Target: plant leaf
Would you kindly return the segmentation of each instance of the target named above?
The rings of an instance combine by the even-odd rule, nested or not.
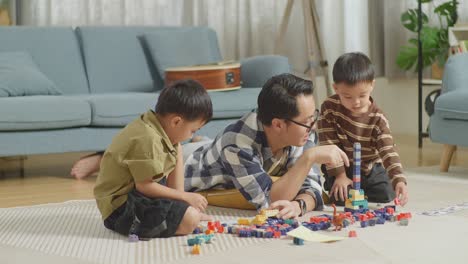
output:
[[[416,9],[409,9],[402,14],[400,20],[404,27],[413,32],[417,32],[418,28],[418,10]],[[428,19],[427,15],[423,12],[422,13],[422,23],[423,25],[428,23]]]
[[[418,51],[417,47],[411,46],[402,46],[398,54],[396,61],[397,65],[401,68],[405,70],[409,70],[417,65]]]

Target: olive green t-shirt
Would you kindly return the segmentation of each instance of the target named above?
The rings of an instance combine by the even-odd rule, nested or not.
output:
[[[94,190],[94,195],[103,219],[109,217],[111,213],[125,203],[128,193],[135,188],[135,183],[149,179],[159,181],[173,171],[176,164],[177,150],[176,145],[173,145],[156,117],[154,112],[150,110],[129,124],[113,138],[112,142],[104,154],[100,166],[100,170]]]

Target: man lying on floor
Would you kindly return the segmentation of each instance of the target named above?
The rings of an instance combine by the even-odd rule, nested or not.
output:
[[[314,126],[319,114],[314,102],[313,83],[290,74],[283,74],[270,78],[263,87],[258,98],[258,109],[226,127],[214,140],[191,143],[184,145],[184,154],[188,156],[185,162],[185,191],[201,192],[211,205],[243,209],[261,209],[265,208],[280,209],[278,217],[289,218],[300,216],[309,211],[323,209],[322,190],[319,171],[313,164],[325,164],[329,165],[344,164],[349,167],[349,161],[345,153],[334,145],[316,146]],[[303,148],[307,143],[308,149]]]

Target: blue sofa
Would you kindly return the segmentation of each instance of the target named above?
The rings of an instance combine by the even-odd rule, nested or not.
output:
[[[434,112],[430,119],[430,123],[429,132],[431,140],[437,143],[444,144],[440,165],[441,172],[447,172],[453,155],[457,146],[468,146],[468,76],[467,72],[468,66],[468,53],[462,53],[450,57],[445,65],[441,92],[440,96],[435,100]]]
[[[119,130],[142,113],[155,106],[158,96],[158,92],[163,86],[163,67],[190,65],[203,55],[202,62],[221,61],[216,34],[213,30],[203,27],[101,27],[89,26],[73,28],[63,27],[17,27],[0,27],[0,54],[19,51],[30,54],[34,62],[42,73],[60,89],[61,95],[44,95],[0,96],[0,157],[69,152],[98,151],[106,149],[112,138]],[[291,71],[286,57],[272,55],[254,57],[241,60],[242,89],[226,92],[210,92],[214,108],[214,118],[199,133],[212,137],[222,128],[248,111],[256,107],[256,101],[260,88],[267,79],[274,75]],[[195,52],[191,54],[181,53],[181,49],[188,48]],[[180,41],[182,37],[191,37],[191,43]],[[159,61],[153,56],[165,56],[163,62]],[[147,34],[154,43],[147,43]],[[197,39],[203,39],[204,43],[197,43]],[[164,47],[160,51],[157,43]]]

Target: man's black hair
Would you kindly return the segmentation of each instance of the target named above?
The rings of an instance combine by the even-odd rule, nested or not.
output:
[[[259,120],[266,125],[271,125],[272,120],[273,118],[286,119],[291,119],[299,115],[299,111],[297,105],[297,95],[311,95],[313,92],[313,85],[312,81],[306,80],[291,74],[287,74],[282,74],[271,77],[264,85],[258,97],[258,107],[257,111]]]

